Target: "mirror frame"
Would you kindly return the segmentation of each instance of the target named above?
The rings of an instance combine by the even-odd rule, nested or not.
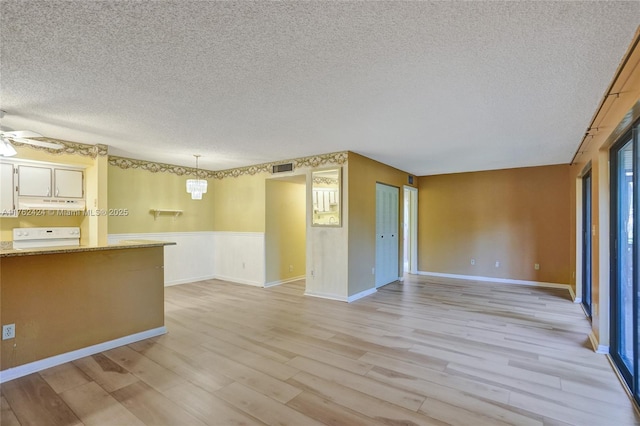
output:
[[[342,210],[343,206],[342,199],[342,167],[329,167],[331,168],[312,170],[311,173],[311,190],[310,194],[311,200],[311,226],[316,227],[342,227]],[[326,174],[326,173],[335,170],[337,173],[337,194],[336,198],[337,212],[337,222],[333,223],[329,223],[319,222],[318,214],[314,208],[314,192],[316,189],[316,184],[314,180],[320,178],[315,176],[318,174]]]

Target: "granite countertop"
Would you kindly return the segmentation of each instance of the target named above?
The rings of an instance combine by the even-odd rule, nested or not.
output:
[[[66,246],[48,247],[21,249],[4,249],[0,250],[0,258],[5,257],[11,257],[37,255],[50,254],[71,253],[93,251],[125,249],[139,248],[156,247],[171,245],[177,245],[173,242],[148,240],[124,240],[113,244],[77,246]]]

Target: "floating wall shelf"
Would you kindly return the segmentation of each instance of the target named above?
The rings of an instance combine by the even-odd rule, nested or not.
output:
[[[154,220],[155,220],[162,214],[173,215],[173,217],[174,221],[177,217],[183,213],[183,210],[162,209],[150,209],[150,210],[154,215]]]

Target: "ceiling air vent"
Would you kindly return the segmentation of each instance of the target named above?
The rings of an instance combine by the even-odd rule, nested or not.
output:
[[[286,164],[273,165],[272,168],[272,174],[285,172],[289,172],[293,171],[293,163],[284,163]]]

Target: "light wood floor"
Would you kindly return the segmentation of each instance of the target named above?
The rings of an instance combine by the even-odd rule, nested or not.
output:
[[[3,384],[1,388],[2,425],[251,425],[258,424],[281,425],[503,425],[639,425],[640,420],[604,355],[595,354],[587,341],[590,326],[579,306],[572,303],[567,291],[409,276],[404,284],[390,284],[372,295],[351,304],[303,296],[304,282],[264,289],[213,280],[166,288],[166,315],[167,335],[121,347]]]

